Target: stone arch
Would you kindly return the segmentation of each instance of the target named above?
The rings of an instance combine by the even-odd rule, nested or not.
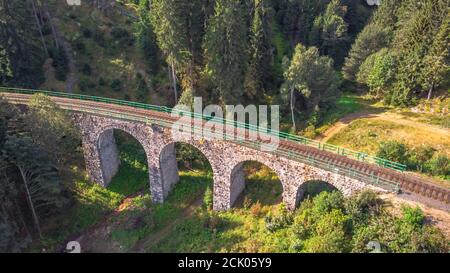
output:
[[[213,154],[209,150],[205,149],[202,145],[198,144],[194,141],[178,140],[173,140],[167,141],[161,147],[158,152],[158,156],[157,157],[161,184],[164,199],[166,198],[175,185],[179,180],[179,173],[177,161],[176,156],[175,144],[180,143],[187,145],[194,148],[200,152],[206,159],[211,168],[214,176],[216,172],[216,166],[214,158],[210,158]]]
[[[282,174],[271,162],[260,162],[263,160],[256,160],[253,158],[245,158],[234,164],[230,172],[229,178],[230,182],[229,184],[230,192],[229,197],[230,195],[230,208],[234,205],[239,196],[243,191],[245,187],[245,181],[244,164],[248,162],[255,162],[267,167],[276,174],[280,181],[282,188],[283,195],[285,191],[285,182],[283,181]]]
[[[99,160],[99,165],[104,186],[106,186],[110,183],[112,179],[117,173],[119,169],[120,163],[119,153],[114,135],[114,131],[116,130],[124,132],[136,140],[144,150],[148,164],[149,159],[151,156],[151,151],[149,151],[148,146],[145,140],[146,131],[141,129],[137,131],[132,124],[127,124],[123,124],[107,125],[99,128],[97,133],[95,146],[98,152]],[[151,183],[151,177],[149,173],[149,183]],[[148,168],[149,172],[150,174],[150,168]]]
[[[305,181],[298,187],[295,202],[295,207],[298,207],[299,203],[306,198],[305,194],[312,194],[312,196],[319,194],[320,192],[327,191],[331,191],[336,190],[342,192],[341,190],[340,190],[335,186],[333,184],[326,181],[318,180],[307,180],[309,181]]]

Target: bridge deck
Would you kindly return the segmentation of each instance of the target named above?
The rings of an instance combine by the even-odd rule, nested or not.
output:
[[[279,146],[277,150],[272,153],[305,163],[314,165],[350,176],[356,177],[368,183],[375,184],[380,187],[393,189],[394,186],[398,186],[398,190],[414,193],[448,204],[450,203],[450,190],[435,185],[411,174],[403,173],[364,162],[309,146],[301,144],[297,142],[280,139]],[[61,108],[73,111],[103,115],[110,117],[118,118],[146,123],[153,123],[168,127],[180,118],[167,113],[121,105],[68,98],[56,97],[51,97],[54,102],[58,104]],[[1,93],[0,89],[0,94],[12,103],[21,104],[27,104],[32,95],[25,94]],[[248,130],[240,128],[228,128],[231,126],[227,125],[227,132],[233,132],[233,136],[247,136],[252,132]],[[265,140],[260,139],[256,141],[235,141],[242,145],[257,149]],[[206,121],[199,119],[192,119],[192,125],[196,128],[200,128]]]

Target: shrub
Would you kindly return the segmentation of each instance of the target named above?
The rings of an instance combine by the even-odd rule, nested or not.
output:
[[[111,31],[111,35],[118,45],[123,46],[132,46],[134,43],[134,39],[126,29],[119,27],[113,27]]]
[[[408,152],[408,149],[406,145],[397,141],[389,141],[381,143],[377,153],[377,157],[405,164],[408,160],[407,156]]]
[[[423,212],[419,207],[415,207],[415,208],[407,206],[403,206],[402,209],[403,217],[402,215],[402,220],[408,224],[415,228],[421,228],[423,225],[425,220],[425,216]]]
[[[83,64],[82,69],[81,67],[81,71],[84,75],[89,76],[91,75],[92,71],[91,66],[88,64]]]
[[[122,88],[122,83],[120,79],[115,79],[111,82],[110,86],[112,90],[117,92],[121,90]]]
[[[379,214],[382,210],[383,200],[379,198],[375,192],[371,190],[365,190],[357,195],[350,198],[345,202],[345,210],[347,214],[351,216],[352,221],[355,226],[365,225],[371,216]]]
[[[308,126],[303,130],[302,134],[304,137],[314,139],[317,135],[318,134],[314,125],[310,125]]]
[[[92,35],[92,31],[88,28],[83,27],[82,32],[84,37],[87,38],[91,38],[93,34]]]
[[[107,44],[106,40],[105,35],[102,31],[98,30],[95,32],[94,33],[93,38],[96,43],[100,46],[104,48],[108,47],[107,46]]]
[[[63,48],[61,47],[57,49],[51,54],[53,59],[53,65],[56,71],[55,76],[56,79],[60,81],[65,81],[66,79],[69,68],[68,67],[68,60],[65,52]]]
[[[434,157],[430,160],[428,161],[426,165],[427,167],[433,175],[446,176],[450,175],[450,159],[444,155],[441,155],[441,154]]]
[[[252,200],[247,196],[244,197],[242,208],[243,207],[245,209],[246,209],[250,208],[252,204]]]
[[[102,77],[100,77],[98,81],[98,85],[101,86],[105,86],[107,84],[106,80]]]
[[[432,147],[428,146],[422,146],[420,147],[416,147],[411,150],[409,154],[408,165],[409,168],[417,170],[423,172],[421,171],[426,171],[425,167],[426,162],[430,160],[433,156],[436,150]]]
[[[76,39],[78,40],[74,41],[74,46],[77,51],[81,54],[85,54],[86,52],[86,47],[82,40],[80,39]]]
[[[258,201],[252,205],[250,209],[251,214],[254,216],[259,217],[261,214],[262,210],[262,206],[260,202]]]
[[[274,213],[270,213],[264,218],[266,229],[270,231],[271,232],[273,232],[279,229],[284,228],[289,225],[292,224],[293,218],[293,217],[292,213],[288,211],[284,205],[282,203]]]
[[[334,209],[343,209],[344,207],[344,198],[341,192],[337,191],[332,191],[334,192],[323,192],[313,198],[314,210],[317,214],[322,214],[327,213],[333,210]]]
[[[222,223],[222,221],[220,217],[216,212],[212,211],[210,211],[207,216],[205,220],[205,227],[206,227],[214,231],[217,231],[218,227],[219,228]]]

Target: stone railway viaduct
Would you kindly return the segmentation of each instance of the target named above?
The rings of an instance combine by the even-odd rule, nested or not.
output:
[[[121,130],[134,137],[144,148],[147,158],[151,194],[153,202],[162,203],[179,179],[175,149],[175,143],[180,142],[189,144],[198,149],[208,159],[213,171],[213,209],[218,210],[229,210],[245,186],[245,177],[242,165],[248,161],[257,161],[272,169],[279,176],[283,189],[283,201],[289,209],[294,209],[302,198],[306,183],[310,181],[323,181],[332,185],[347,196],[366,188],[385,192],[391,190],[380,184],[374,182],[387,180],[397,182],[401,191],[412,192],[447,204],[450,203],[450,191],[418,180],[408,175],[345,157],[298,144],[285,143],[292,149],[304,154],[333,163],[331,168],[325,168],[275,152],[266,152],[235,141],[219,140],[197,139],[186,133],[174,133],[165,123],[170,124],[170,115],[126,106],[68,98],[51,97],[62,108],[71,110],[73,119],[80,130],[87,171],[91,180],[106,187],[118,170],[120,163],[113,130]],[[26,104],[31,95],[4,93],[0,93],[10,101],[19,104]],[[350,175],[339,170],[350,167],[361,173],[366,173],[367,176]]]

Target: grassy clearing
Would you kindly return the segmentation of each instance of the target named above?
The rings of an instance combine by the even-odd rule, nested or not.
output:
[[[437,126],[443,128],[450,128],[450,115],[440,115],[421,113],[416,113],[409,111],[400,111],[399,114],[401,115],[406,119],[407,119],[419,122],[426,124]]]
[[[35,242],[29,251],[40,251],[45,248],[48,251],[55,251],[71,235],[78,234],[104,219],[105,216],[113,212],[121,203],[125,196],[121,194],[106,189],[97,184],[89,182],[87,179],[80,178],[76,178],[73,182],[70,190],[73,200],[73,205],[57,217],[46,222],[44,226],[44,239],[39,242]]]
[[[450,155],[450,138],[445,134],[434,132],[428,128],[424,128],[418,126],[397,123],[386,120],[376,119],[359,119],[352,122],[346,127],[342,129],[330,138],[327,142],[335,145],[365,152],[375,156],[382,142],[386,142],[393,139],[399,142],[407,145],[410,149],[429,146],[434,148],[438,154]],[[436,176],[428,175],[424,178],[431,179],[432,182],[445,187],[450,187],[449,180]]]
[[[341,97],[336,103],[324,116],[319,126],[315,130],[315,134],[321,134],[327,130],[336,122],[340,119],[350,114],[370,109],[369,102],[368,101],[356,95],[349,93],[344,93]]]
[[[375,154],[381,142],[394,139],[404,143],[412,147],[423,145],[428,145],[435,148],[437,150],[448,154],[450,151],[450,139],[440,134],[432,134],[427,130],[422,130],[416,127],[398,124],[396,123],[383,120],[371,119],[360,119],[354,121],[348,126],[337,133],[337,134],[330,138],[329,143],[336,145],[366,152],[370,154]]]

